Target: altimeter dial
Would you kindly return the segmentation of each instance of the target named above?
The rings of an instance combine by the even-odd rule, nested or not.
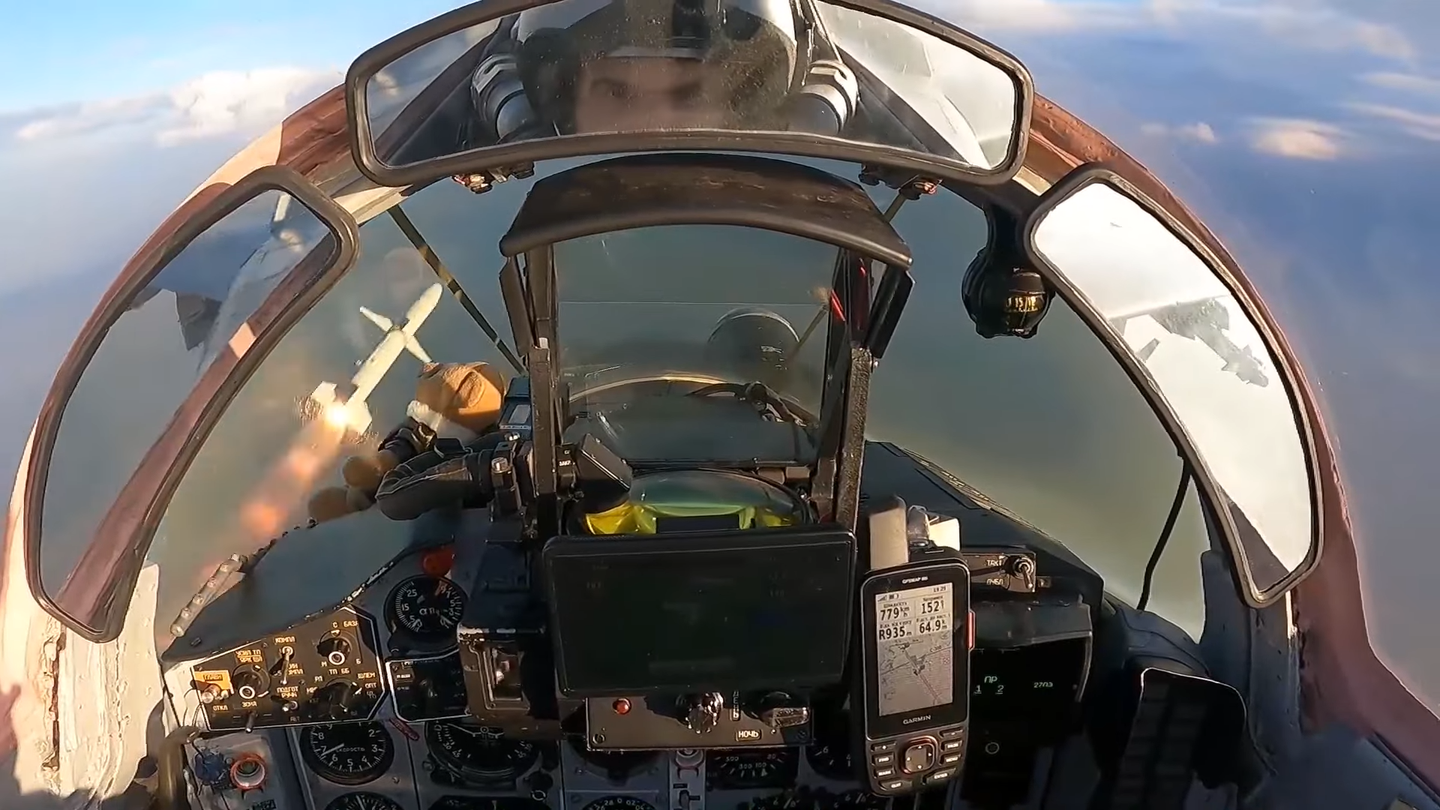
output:
[[[793,748],[714,750],[707,756],[707,773],[711,790],[771,789],[784,787],[793,783],[798,771],[798,749]]]
[[[375,793],[363,792],[356,792],[342,795],[332,800],[325,806],[325,810],[404,810],[399,804],[388,798]]]

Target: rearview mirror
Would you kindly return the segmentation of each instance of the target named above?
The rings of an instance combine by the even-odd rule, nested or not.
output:
[[[1161,396],[1156,408],[1201,460],[1196,476],[1218,507],[1221,529],[1233,553],[1243,596],[1250,605],[1262,608],[1290,590],[1314,568],[1321,548],[1311,433],[1302,409],[1297,406],[1295,375],[1277,357],[1270,331],[1216,260],[1157,206],[1114,173],[1095,167],[1080,167],[1045,194],[1027,226],[1027,247],[1036,264],[1098,317],[1097,329],[1113,338],[1119,358]]]
[[[174,233],[156,239],[101,302],[62,364],[38,418],[26,481],[25,520],[27,578],[32,592],[45,609],[77,633],[100,643],[118,636],[131,590],[166,500],[221,410],[271,344],[323,289],[325,279],[347,268],[356,251],[356,224],[348,214],[291,169],[266,166],[217,195],[187,220],[163,225]]]
[[[399,34],[364,53],[348,71],[346,85],[353,153],[364,174],[382,185],[396,186],[561,157],[661,149],[736,149],[888,164],[983,183],[1003,183],[1021,166],[1033,95],[1030,76],[1015,58],[934,17],[877,0],[727,0],[709,4],[651,0],[481,0]]]

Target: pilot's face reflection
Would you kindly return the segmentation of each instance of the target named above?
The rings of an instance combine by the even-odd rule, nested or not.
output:
[[[606,132],[677,128],[718,128],[724,126],[724,112],[714,100],[720,98],[718,73],[696,60],[664,58],[612,58],[599,59],[582,67],[576,87],[575,122],[577,132]]]

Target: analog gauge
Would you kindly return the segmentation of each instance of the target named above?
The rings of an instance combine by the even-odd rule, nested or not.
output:
[[[856,772],[851,753],[852,741],[849,713],[839,707],[832,707],[832,710],[818,712],[812,744],[806,747],[806,760],[812,770],[821,777],[832,781],[853,782],[864,778]]]
[[[793,748],[718,750],[709,753],[707,757],[707,779],[711,790],[748,790],[789,787],[794,784],[798,771],[798,750]]]
[[[658,756],[658,752],[648,751],[590,751],[582,743],[571,737],[569,744],[572,751],[590,768],[601,773],[612,781],[620,782],[654,762]]]
[[[300,746],[303,761],[315,774],[328,781],[341,785],[354,786],[368,783],[384,774],[393,763],[395,754],[393,738],[380,722],[360,722],[307,726],[300,731]]]
[[[461,620],[466,602],[465,592],[452,581],[443,577],[417,576],[401,582],[389,595],[386,606],[387,620],[392,631],[402,631],[414,640],[426,643],[447,641],[453,643],[455,631]]]
[[[443,796],[430,805],[429,810],[548,810],[548,805],[544,802],[521,796],[490,797],[460,796]]]
[[[485,784],[513,781],[531,768],[538,758],[539,751],[532,743],[504,739],[502,734],[498,729],[461,722],[440,721],[427,724],[426,739],[431,753],[440,764],[464,780]]]
[[[585,805],[584,810],[655,810],[654,806],[638,797],[616,795],[600,798]]]
[[[759,796],[740,804],[741,810],[819,810],[823,808],[830,810],[830,795],[822,789],[814,791],[802,785],[801,787],[792,789],[788,788],[774,795]]]
[[[857,789],[840,794],[833,803],[834,810],[888,810],[891,806],[893,801],[891,797],[878,796],[864,789]]]
[[[342,795],[332,800],[325,806],[325,810],[405,810],[402,806],[390,799],[377,794],[365,792],[355,792]]]
[[[826,779],[840,781],[854,781],[857,776],[852,759],[849,740],[841,737],[825,737],[806,748],[806,759],[811,768],[818,775]]]

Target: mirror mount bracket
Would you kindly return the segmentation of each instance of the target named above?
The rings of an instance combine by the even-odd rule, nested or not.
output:
[[[515,179],[528,179],[534,175],[534,163],[529,162],[506,166],[502,166],[491,169],[484,169],[453,175],[451,179],[475,194],[483,194],[493,189],[496,185]]]
[[[858,178],[863,185],[870,186],[884,185],[895,191],[903,198],[912,201],[917,200],[922,196],[936,194],[942,183],[942,179],[926,177],[909,170],[871,164],[862,165]]]

